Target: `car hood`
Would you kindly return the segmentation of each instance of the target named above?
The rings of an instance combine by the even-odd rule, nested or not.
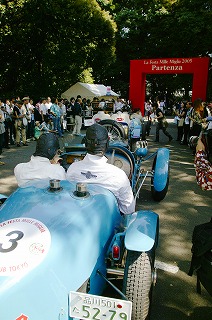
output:
[[[91,275],[100,256],[106,249],[116,225],[121,220],[116,199],[111,192],[97,185],[88,185],[89,196],[80,198],[75,195],[76,183],[61,180],[61,189],[55,192],[49,190],[47,181],[41,187],[40,183],[24,188],[18,188],[6,201],[2,206],[0,212],[0,254],[1,258],[0,269],[0,319],[11,320],[17,319],[20,314],[26,315],[26,319],[37,320],[39,314],[39,320],[49,319],[56,320],[63,308],[67,314],[68,294],[71,290],[77,290]],[[8,300],[14,306],[8,310]]]

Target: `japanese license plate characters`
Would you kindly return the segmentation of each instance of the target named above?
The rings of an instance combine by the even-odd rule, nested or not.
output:
[[[85,320],[83,319],[102,320],[130,320],[131,316],[132,302],[128,301],[105,297],[70,291],[69,298],[70,304],[69,309],[70,317],[73,317],[74,319],[78,319]]]

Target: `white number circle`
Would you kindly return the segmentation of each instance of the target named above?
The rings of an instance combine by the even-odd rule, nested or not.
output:
[[[23,274],[28,272],[40,264],[46,256],[49,250],[51,242],[51,237],[50,233],[48,229],[43,223],[39,221],[34,219],[21,217],[5,221],[0,223],[0,276],[14,276]]]

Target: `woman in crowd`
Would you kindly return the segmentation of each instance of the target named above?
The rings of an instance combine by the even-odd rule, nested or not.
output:
[[[202,140],[202,138],[199,138],[197,144],[196,149],[195,162],[194,160],[195,167],[197,184],[204,190],[212,190],[212,165],[210,161],[209,160],[208,155],[206,151],[205,145]],[[210,137],[209,144],[211,144],[212,142],[212,137]]]
[[[202,122],[204,110],[204,106],[202,100],[203,99],[197,98],[193,103],[193,111],[190,117],[190,120],[193,121],[193,125],[191,129],[190,136],[199,136],[202,129]]]
[[[181,142],[183,137],[184,129],[184,124],[187,111],[186,106],[186,101],[183,101],[181,104],[180,108],[175,112],[178,118],[177,125],[178,134],[177,135],[177,141],[180,141]]]

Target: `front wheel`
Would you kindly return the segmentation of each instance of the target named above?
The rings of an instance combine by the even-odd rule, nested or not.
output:
[[[132,320],[143,320],[148,319],[149,315],[149,311],[151,302],[152,286],[152,266],[154,263],[154,257],[146,252],[128,251],[127,255],[124,275],[123,286],[123,291],[126,296],[132,303]]]
[[[151,180],[151,188],[152,198],[156,201],[158,202],[164,199],[167,193],[169,184],[169,150],[165,148],[162,148],[157,151],[157,154],[154,159],[152,169],[153,173],[153,177]]]

